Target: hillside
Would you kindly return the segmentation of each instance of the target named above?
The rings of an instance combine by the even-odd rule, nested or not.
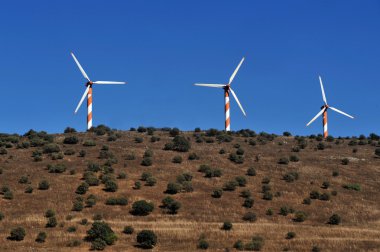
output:
[[[331,139],[327,141],[312,137],[277,136],[266,134],[256,135],[251,130],[227,135],[217,131],[199,132],[180,132],[192,145],[187,152],[164,150],[172,147],[173,138],[168,131],[113,131],[105,127],[99,127],[93,132],[50,135],[31,131],[23,137],[1,135],[0,162],[0,184],[3,194],[0,199],[0,212],[4,216],[0,223],[0,251],[89,251],[91,243],[83,240],[96,217],[108,223],[119,239],[112,245],[106,247],[106,251],[143,251],[136,243],[136,234],[143,229],[153,230],[158,239],[154,251],[195,251],[201,236],[209,245],[208,251],[234,251],[234,243],[240,239],[246,247],[255,235],[263,238],[262,251],[311,251],[314,246],[322,251],[380,251],[380,158],[376,158],[374,153],[380,140],[358,139]],[[105,191],[105,185],[100,180],[98,186],[90,186],[84,194],[76,193],[78,186],[85,181],[82,176],[89,169],[95,172],[86,173],[93,181],[99,178],[116,182],[118,188],[115,192]],[[136,216],[131,213],[133,203],[139,200],[145,200],[154,204],[154,210],[146,216]],[[161,201],[168,195],[182,204],[176,215],[161,207]],[[12,228],[24,227],[26,234],[22,242],[8,239]],[[45,227],[48,221],[45,212],[49,209],[54,210],[58,224],[54,227]],[[104,203],[111,197],[127,198],[128,205],[108,205]],[[177,194],[166,193],[168,182],[177,183],[173,186],[183,187]],[[73,202],[78,201],[82,196],[84,208],[80,211],[73,211]],[[341,219],[339,225],[329,224],[329,217],[337,213]],[[151,187],[140,179],[145,171],[156,179],[150,179]],[[35,241],[39,232],[46,232],[46,241],[40,243]],[[220,229],[226,220],[233,224],[232,230],[227,231]],[[47,190],[39,190],[39,183],[45,179],[50,185]],[[213,191],[219,188],[224,189],[221,198],[212,197]],[[150,166],[141,165],[145,154],[152,161]],[[133,234],[122,233],[125,226],[133,226]],[[257,216],[249,221],[243,219],[248,211]],[[86,202],[90,194],[96,195],[96,204],[90,207],[94,201]],[[174,156],[182,156],[182,163],[173,163]],[[295,232],[295,238],[286,239],[287,232]],[[141,189],[135,187],[138,180],[141,184]],[[176,178],[184,173],[191,176]],[[311,194],[318,199],[307,199]],[[108,190],[115,189],[110,183]],[[205,172],[198,172],[201,166]],[[236,184],[236,176],[240,186]]]

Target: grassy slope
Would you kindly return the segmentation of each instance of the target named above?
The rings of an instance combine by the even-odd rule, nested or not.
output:
[[[352,154],[353,147],[347,145],[348,139],[341,144],[327,143],[331,148],[315,151],[316,141],[309,142],[308,148],[297,153],[301,161],[282,165],[276,164],[280,157],[292,155],[291,148],[297,144],[293,137],[280,137],[264,145],[251,146],[244,141],[248,138],[236,137],[229,143],[196,143],[191,133],[184,133],[191,138],[192,151],[200,155],[200,160],[191,161],[187,160],[188,154],[163,150],[164,143],[172,141],[167,132],[155,132],[162,140],[151,144],[149,136],[135,132],[122,132],[122,137],[114,142],[107,142],[107,136],[96,136],[92,133],[78,134],[81,144],[71,145],[62,145],[64,135],[56,135],[55,140],[63,150],[71,148],[77,151],[75,155],[65,156],[63,160],[51,160],[45,153],[42,162],[34,162],[30,155],[36,148],[22,149],[10,148],[7,155],[0,156],[0,165],[3,169],[0,179],[0,186],[8,185],[15,196],[13,200],[0,199],[0,211],[6,216],[0,223],[0,251],[35,251],[32,247],[42,251],[74,251],[66,246],[68,242],[75,239],[83,239],[90,225],[84,226],[79,224],[80,219],[87,218],[91,223],[93,214],[101,213],[117,234],[119,238],[115,245],[106,249],[114,251],[139,250],[135,246],[135,235],[122,234],[123,226],[132,225],[136,231],[143,229],[153,229],[159,238],[155,251],[195,251],[198,238],[203,232],[210,244],[210,250],[231,249],[234,242],[239,239],[247,242],[254,235],[261,235],[265,240],[264,251],[279,251],[288,246],[293,251],[310,251],[314,244],[324,251],[346,251],[375,250],[380,247],[380,183],[378,179],[380,174],[380,160],[373,157],[375,147],[369,145],[357,146],[359,152]],[[90,188],[86,195],[93,194],[98,196],[98,202],[93,208],[86,208],[81,212],[71,212],[72,202],[76,198],[75,189],[82,182],[81,177],[89,161],[104,163],[98,157],[103,144],[108,145],[119,161],[114,167],[116,175],[123,170],[129,177],[125,180],[118,180],[119,189],[116,193],[103,192],[103,185]],[[177,194],[172,196],[183,204],[177,215],[164,214],[158,206],[165,195],[166,184],[184,171],[189,171],[194,175],[193,182],[194,192]],[[233,192],[225,192],[220,200],[212,198],[211,193],[215,187],[222,187],[225,182],[237,176],[245,174],[248,167],[255,167],[257,175],[253,177],[246,176],[248,182],[246,188],[238,188]],[[137,217],[129,213],[132,203],[140,198],[154,202],[155,210],[149,216]],[[335,190],[339,193],[328,201],[314,200],[310,206],[302,204],[303,199],[307,197],[312,189],[322,192]],[[298,223],[292,221],[293,215],[284,216],[277,214],[283,204],[308,213],[306,222]],[[138,180],[144,171],[150,171],[157,179],[157,185],[152,187],[143,186],[141,190],[133,190],[134,182]],[[197,171],[200,164],[206,164],[223,169],[223,177],[208,179]],[[261,182],[264,177],[271,178],[272,193],[281,192],[281,196],[268,201],[262,199]],[[235,164],[228,160],[228,154],[237,150],[232,146],[238,142],[245,151],[245,163]],[[65,227],[45,228],[46,220],[43,213],[50,208],[56,211],[59,224],[63,223]],[[20,225],[26,229],[27,234],[24,240],[20,242],[10,241],[6,239],[11,229]],[[126,206],[108,206],[104,204],[107,197],[116,196],[127,196],[130,203]],[[253,208],[248,210],[242,206],[244,199],[238,195],[244,189],[251,190],[255,202]],[[64,174],[47,173],[46,166],[53,163],[63,163],[67,165],[68,169]],[[146,167],[140,165],[143,154],[147,147],[154,151],[153,166]],[[17,183],[21,175],[28,175],[32,185],[35,189],[32,194],[23,193],[26,185]],[[282,177],[287,171],[297,171],[300,175],[300,179],[292,183],[285,182]],[[325,224],[332,213],[338,213],[342,218],[342,225],[336,226]],[[256,212],[258,219],[253,223],[244,222],[241,217],[248,211]],[[52,184],[48,191],[37,190],[37,183],[44,177]],[[346,183],[359,183],[363,189],[359,192],[341,188]],[[33,241],[41,230],[47,232],[47,240],[42,245]],[[230,220],[234,225],[233,230],[228,232],[220,230],[221,225],[224,220]],[[82,141],[94,138],[97,144],[93,147],[82,147]],[[184,159],[183,164],[174,164],[170,161],[176,155],[181,155]],[[91,247],[89,243],[84,242],[74,250],[86,251]],[[297,235],[295,239],[285,240],[285,234],[293,230]],[[354,157],[347,166],[341,165],[341,158]],[[126,161],[125,156],[132,152],[136,154],[136,160]],[[321,189],[321,183],[326,180],[331,184],[330,189]],[[71,234],[65,230],[70,226],[77,226],[77,231]],[[135,136],[143,136],[144,143],[134,143]],[[78,157],[77,153],[83,149],[88,153],[85,158]],[[274,216],[265,215],[267,208],[273,208]],[[332,170],[339,170],[340,175],[336,178],[332,176]],[[226,154],[218,154],[221,148],[226,149]],[[255,155],[261,155],[260,161],[256,162]],[[76,170],[75,176],[68,173],[72,169]],[[66,220],[66,215],[72,215],[74,219]]]

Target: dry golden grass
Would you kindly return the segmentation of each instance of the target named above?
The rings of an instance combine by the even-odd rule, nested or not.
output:
[[[91,225],[94,214],[101,213],[117,234],[118,240],[115,245],[107,248],[108,251],[138,251],[135,240],[136,232],[143,229],[152,229],[158,236],[158,243],[153,251],[196,251],[199,236],[204,233],[210,245],[209,251],[222,251],[226,248],[232,249],[233,244],[238,240],[249,241],[252,236],[259,235],[265,239],[264,251],[280,251],[287,247],[291,251],[309,251],[315,245],[326,251],[380,251],[380,160],[373,157],[375,147],[369,145],[357,146],[358,152],[352,153],[353,147],[347,145],[348,139],[341,144],[325,143],[332,146],[321,151],[316,149],[317,141],[310,139],[307,149],[292,154],[291,149],[296,143],[293,137],[279,137],[264,145],[249,146],[244,137],[235,137],[231,143],[196,143],[191,132],[184,134],[191,138],[192,146],[191,151],[200,155],[200,160],[188,161],[189,154],[163,150],[163,146],[172,139],[167,132],[154,132],[162,140],[151,144],[149,136],[135,132],[121,132],[121,138],[114,142],[107,142],[107,136],[96,136],[92,133],[77,134],[81,141],[80,145],[62,145],[64,135],[56,135],[55,140],[63,150],[74,149],[77,153],[71,156],[65,156],[63,160],[53,160],[44,153],[42,162],[34,162],[30,155],[36,148],[22,149],[10,148],[7,155],[0,156],[0,165],[3,169],[0,179],[0,186],[8,185],[15,196],[13,200],[0,199],[0,211],[6,216],[0,223],[0,251],[89,251],[90,244],[83,241],[79,247],[67,247],[68,242],[77,239],[82,240]],[[84,195],[95,194],[98,198],[98,202],[93,208],[86,208],[81,212],[72,212],[72,202],[78,195],[74,193],[90,160],[101,164],[105,161],[98,158],[102,145],[108,145],[119,161],[113,166],[116,174],[123,171],[128,175],[127,180],[118,180],[119,190],[113,193],[103,191],[103,185],[93,187]],[[194,175],[193,182],[194,192],[178,194],[171,196],[182,203],[182,207],[177,215],[167,215],[158,207],[165,194],[166,185],[184,171],[189,171]],[[211,198],[212,191],[235,177],[245,175],[248,167],[254,167],[258,175],[251,177],[247,176],[247,185],[232,192],[224,192],[222,199]],[[155,203],[155,210],[150,215],[143,217],[134,216],[129,213],[133,202],[142,199]],[[283,216],[278,214],[280,207],[285,205],[308,213],[306,222],[297,223],[292,220],[294,215]],[[308,197],[311,190],[322,192],[337,191],[337,196],[332,196],[330,201],[313,200],[310,206],[302,204],[303,199]],[[138,181],[143,171],[150,171],[157,179],[157,183],[154,187],[144,186],[139,190],[133,190],[134,181]],[[223,170],[223,177],[208,179],[197,171],[200,164],[208,164]],[[273,193],[280,191],[281,195],[268,202],[262,199],[261,182],[264,177],[269,177]],[[245,151],[245,163],[237,165],[228,160],[228,154],[237,150],[233,147],[238,142]],[[7,240],[10,230],[18,226],[25,227],[27,235],[21,243]],[[108,206],[103,203],[109,196],[126,196],[129,200],[128,206]],[[54,228],[44,228],[47,220],[44,216],[46,209],[55,209],[59,225]],[[239,196],[240,192],[247,189],[251,191],[255,202],[252,209],[245,209],[242,205],[244,199]],[[63,162],[69,168],[62,174],[47,173],[46,165]],[[144,152],[148,147],[154,151],[153,166],[145,167],[140,165]],[[277,164],[278,158],[295,154],[301,158],[299,162],[286,165]],[[23,193],[27,185],[18,183],[19,178],[24,175],[28,175],[34,190],[32,194]],[[297,171],[300,175],[300,179],[292,183],[285,182],[282,178],[287,171]],[[342,223],[336,227],[326,224],[332,213],[338,213],[342,218]],[[248,210],[257,214],[257,221],[253,223],[243,222],[242,217]],[[363,189],[359,192],[346,190],[341,186],[347,183],[359,183]],[[52,184],[48,191],[37,190],[38,181],[46,179]],[[222,222],[227,220],[233,222],[233,231],[221,231]],[[41,244],[34,241],[40,231],[45,231],[47,235],[46,242]],[[121,232],[128,224],[135,228],[134,235],[126,235]],[[92,147],[82,147],[83,140],[94,139],[98,145]],[[175,164],[170,161],[177,155],[183,156],[183,164]],[[296,232],[296,238],[289,240],[285,239],[286,233],[290,231]],[[126,155],[133,152],[136,156],[136,160],[125,160]],[[332,185],[327,189],[322,189],[321,185],[326,179]],[[134,142],[135,136],[143,136],[144,142],[139,144]],[[83,218],[87,218],[91,224],[85,226],[78,224]],[[351,158],[349,165],[341,165],[341,158]],[[86,157],[81,158],[76,154],[82,149],[87,151]],[[69,226],[77,226],[77,231],[73,233],[66,232]],[[269,216],[265,214],[268,208],[273,209],[275,215]],[[332,176],[332,170],[339,170],[340,175],[336,178]],[[226,149],[226,154],[218,154],[221,148]],[[72,169],[76,170],[75,176],[68,173]],[[260,161],[256,162],[256,155],[261,155]],[[65,219],[69,215],[73,216],[71,220]]]

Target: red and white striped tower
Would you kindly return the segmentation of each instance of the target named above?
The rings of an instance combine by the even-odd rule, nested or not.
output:
[[[87,108],[88,112],[87,117],[87,130],[89,130],[91,129],[93,124],[92,123],[92,84],[89,84],[89,90],[87,96]]]
[[[227,86],[224,88],[225,98],[225,131],[230,131],[230,108],[229,91],[229,86]]]
[[[322,94],[322,99],[323,97],[324,104],[321,108],[321,110],[310,122],[305,125],[308,126],[320,116],[322,115],[323,117],[323,122],[322,120],[323,126],[323,137],[326,138],[328,137],[328,129],[327,114],[327,110],[330,109],[341,114],[353,119],[354,117],[336,108],[332,107],[328,105],[321,77],[319,76],[320,83]]]
[[[323,114],[323,137],[326,138],[328,137],[328,131],[327,116],[327,106],[326,109]]]

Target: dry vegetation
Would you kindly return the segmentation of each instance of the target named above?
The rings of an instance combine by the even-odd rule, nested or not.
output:
[[[115,131],[99,127],[98,131],[85,133],[68,133],[49,136],[32,132],[27,137],[1,135],[0,176],[0,186],[10,188],[13,199],[6,199],[5,194],[0,196],[0,212],[5,216],[0,222],[0,251],[89,251],[91,244],[85,241],[86,231],[90,229],[95,215],[101,215],[103,219],[115,232],[118,238],[114,245],[106,247],[107,251],[141,251],[136,242],[136,234],[143,229],[153,230],[159,239],[154,251],[195,251],[201,236],[208,242],[210,251],[227,249],[234,251],[233,245],[239,239],[246,245],[256,234],[264,239],[263,251],[311,251],[314,245],[322,251],[378,251],[380,247],[380,158],[376,158],[375,152],[379,143],[379,139],[332,139],[328,142],[315,138],[302,138],[289,136],[257,135],[250,131],[237,133],[227,136],[220,132],[214,132],[219,136],[207,136],[206,132],[188,132],[178,133],[191,141],[191,149],[187,152],[164,150],[165,145],[173,140],[168,131],[141,132],[135,131]],[[98,186],[90,186],[84,194],[75,193],[78,187],[83,181],[83,175],[90,162],[101,165],[102,171],[96,172],[95,177],[114,174],[118,189],[114,192],[107,192],[101,181]],[[193,191],[176,193],[172,195],[165,193],[168,182],[176,182],[177,176],[185,172],[191,173]],[[239,186],[233,191],[223,191],[221,198],[212,197],[213,191],[241,175],[247,180],[244,187]],[[145,216],[131,215],[132,204],[139,200],[145,200],[154,204],[153,212]],[[79,196],[86,200],[91,193],[98,199],[93,207],[84,207],[82,211],[73,211],[73,202]],[[177,214],[169,214],[166,209],[160,208],[161,202],[168,195],[181,204]],[[27,234],[21,242],[7,239],[12,228],[23,227]],[[222,171],[221,176],[208,178],[197,169],[203,164]],[[302,203],[312,191],[328,194],[329,200],[312,199],[310,204]],[[48,228],[45,213],[48,209],[54,210],[58,225]],[[243,207],[244,199],[240,194],[244,190],[249,190],[254,203],[251,208]],[[128,205],[105,205],[109,197],[128,199]],[[149,172],[157,181],[153,186],[149,186],[141,178],[142,172]],[[271,201],[263,199],[264,178],[269,179],[269,192],[273,197]],[[64,164],[66,168],[62,173],[50,173],[47,167],[49,165]],[[243,151],[243,164],[230,161],[230,154],[234,153]],[[148,150],[147,156],[153,153],[151,166],[141,165],[144,154]],[[341,217],[341,223],[337,225],[328,224],[329,218],[334,213]],[[256,221],[250,222],[242,219],[247,212],[256,213]],[[48,190],[38,190],[38,184],[45,179],[51,184]],[[298,211],[306,212],[306,219],[302,222],[294,221]],[[46,232],[46,242],[35,242],[36,237],[41,232]],[[233,227],[229,232],[221,229],[224,221],[230,221]],[[360,184],[360,191],[345,189],[344,185]],[[123,233],[125,226],[132,226],[135,232],[131,235]],[[288,183],[283,176],[291,171],[294,181]],[[280,208],[285,206],[291,211],[285,216],[280,214]],[[247,176],[247,169],[254,167],[256,176]],[[173,163],[174,156],[182,156],[182,163]],[[287,232],[295,232],[296,236],[291,239],[286,239]],[[284,164],[278,163],[281,158],[294,160]],[[33,193],[24,192],[27,187],[33,187]],[[194,160],[188,158],[191,153],[196,153]],[[141,189],[136,189],[136,181],[141,183]],[[327,188],[321,188],[324,181],[328,182]],[[273,215],[267,215],[268,209],[272,209]],[[87,219],[88,223],[83,226],[82,219]],[[68,228],[74,226],[76,230],[69,232]]]

